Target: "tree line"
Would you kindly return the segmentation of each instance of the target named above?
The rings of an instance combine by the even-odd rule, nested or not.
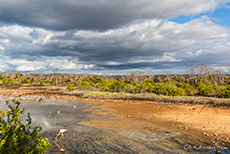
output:
[[[134,72],[128,75],[105,75],[83,74],[22,74],[16,71],[12,73],[6,72],[0,74],[0,85],[5,86],[10,86],[15,85],[22,86],[46,86],[65,87],[69,90],[88,90],[93,91],[114,92],[137,93],[154,93],[159,95],[174,96],[205,96],[225,98],[230,98],[230,64],[227,64],[222,71],[221,69],[216,70],[212,67],[208,65],[203,65],[189,66],[184,74],[174,74],[171,72],[166,72],[162,74],[158,75],[154,75],[151,73],[146,74],[140,71]]]

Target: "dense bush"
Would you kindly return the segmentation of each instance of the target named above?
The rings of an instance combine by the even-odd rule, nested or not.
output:
[[[142,92],[146,92],[151,93],[154,91],[154,87],[156,86],[156,82],[155,84],[152,80],[148,80],[142,83]]]
[[[183,88],[177,87],[174,83],[170,82],[166,82],[164,83],[158,83],[156,87],[155,88],[154,92],[157,94],[162,94],[168,96],[184,96],[185,94],[185,92]]]
[[[2,80],[2,82],[8,84],[9,85],[13,85],[15,82],[16,81],[10,78],[6,78]]]
[[[218,97],[225,98],[230,98],[230,86],[225,86],[227,87],[223,86],[219,86],[217,91]]]
[[[206,86],[199,89],[199,94],[203,96],[215,96],[216,94],[216,89],[217,87],[213,85],[209,86]]]
[[[69,83],[67,86],[67,89],[70,90],[74,90],[76,88],[74,87]]]
[[[114,92],[119,92],[123,91],[123,89],[125,85],[124,81],[122,79],[121,81],[117,80],[109,80],[110,84],[109,82],[108,85],[109,91]]]
[[[93,79],[93,83],[97,84],[98,83],[102,83],[103,81],[104,80],[100,77],[96,77]]]
[[[197,93],[197,92],[194,87],[188,84],[184,83],[182,87],[185,91],[185,93],[189,95],[193,95]]]
[[[126,84],[124,88],[124,91],[128,93],[135,93],[135,86],[134,86],[131,84]]]
[[[24,114],[24,109],[22,110],[19,108],[20,102],[15,100],[13,100],[13,107],[7,100],[6,103],[9,109],[7,112],[1,111],[0,112],[0,153],[19,154],[39,154],[43,153],[48,152],[48,149],[51,148],[51,144],[49,143],[47,137],[46,139],[42,138],[39,134],[39,133],[42,129],[43,128],[39,126],[35,126],[32,130],[31,124],[31,120],[30,113],[28,113],[27,124],[25,125],[21,122],[20,118],[21,114]]]
[[[89,86],[89,82],[85,81],[82,81],[81,84],[82,87],[87,88]]]

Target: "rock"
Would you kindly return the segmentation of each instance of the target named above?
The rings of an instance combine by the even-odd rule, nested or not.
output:
[[[216,153],[217,154],[221,154],[221,151],[217,150]]]
[[[200,110],[204,110],[205,109],[207,105],[204,105],[202,109]]]
[[[39,97],[41,98],[37,101],[40,102],[44,99],[41,97]]]

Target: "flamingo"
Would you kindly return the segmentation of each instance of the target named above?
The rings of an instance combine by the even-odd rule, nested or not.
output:
[[[58,134],[55,138],[56,142],[59,135],[60,137],[60,134],[62,138],[64,135],[63,133],[67,131],[66,129],[60,129],[59,133]]]
[[[56,142],[55,140],[55,143],[58,147],[60,151],[65,151],[67,149],[63,147],[60,147],[57,143],[58,139],[57,141],[58,136],[62,135],[60,136],[63,137],[65,135],[63,133],[67,131],[66,129],[60,129],[58,134],[55,138]],[[61,145],[63,146],[62,143]]]

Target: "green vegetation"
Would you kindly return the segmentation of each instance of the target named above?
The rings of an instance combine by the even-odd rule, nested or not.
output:
[[[43,128],[39,126],[35,126],[32,130],[31,124],[31,120],[30,113],[28,113],[27,118],[27,124],[25,125],[22,123],[20,118],[21,114],[24,114],[24,109],[22,110],[19,108],[20,102],[16,100],[13,100],[14,105],[11,105],[7,100],[6,103],[8,107],[10,109],[6,112],[0,110],[0,153],[5,153],[16,154],[20,153],[27,154],[39,154],[43,153],[48,152],[48,149],[51,148],[51,144],[49,143],[47,137],[46,139],[42,138],[39,134],[39,133],[42,129]]]
[[[76,87],[71,87],[73,86],[69,83],[67,86],[67,89],[70,90],[74,90],[75,88]]]
[[[83,97],[87,97],[96,98],[100,97],[105,98],[117,98],[122,96],[122,94],[120,93],[104,92],[88,92],[84,93]]]
[[[172,74],[168,72],[160,75],[144,75],[144,72],[135,72],[128,75],[123,75],[117,76],[82,74],[84,75],[70,74],[51,74],[47,75],[41,74],[20,74],[19,72],[9,73],[4,73],[0,74],[0,85],[5,86],[10,86],[14,85],[23,86],[48,86],[65,87],[69,90],[87,90],[99,92],[113,92],[136,93],[136,94],[143,93],[150,93],[159,95],[172,96],[202,96],[211,97],[226,98],[230,98],[230,76],[225,73],[230,72],[230,65],[227,65],[226,68],[227,72],[222,71],[224,70],[215,70],[207,65],[188,66],[186,73],[182,75]]]

